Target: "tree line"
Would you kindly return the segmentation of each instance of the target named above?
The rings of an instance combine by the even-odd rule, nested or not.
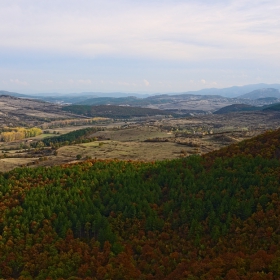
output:
[[[92,134],[103,129],[104,128],[98,127],[87,127],[89,128],[78,129],[80,130],[75,130],[65,134],[57,136],[51,137],[46,138],[41,140],[39,144],[41,146],[46,146],[48,147],[53,146],[57,147],[65,145],[74,144],[92,141],[96,138],[90,136],[92,135]],[[37,147],[39,143],[34,143],[34,146]]]
[[[41,129],[36,127],[30,128],[17,127],[13,128],[6,127],[4,128],[3,128],[1,133],[0,136],[1,141],[5,142],[9,142],[19,140],[21,140],[25,138],[34,137],[39,135],[42,134],[42,130]]]

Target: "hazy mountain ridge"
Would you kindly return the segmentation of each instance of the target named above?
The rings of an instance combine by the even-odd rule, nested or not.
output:
[[[196,112],[202,112],[207,113],[216,111],[221,108],[235,104],[245,104],[253,106],[261,106],[279,102],[280,98],[280,92],[279,94],[280,85],[276,84],[273,85],[259,84],[257,85],[250,85],[239,87],[233,87],[221,89],[205,89],[197,91],[191,91],[183,93],[155,94],[150,96],[137,94],[85,92],[78,94],[58,94],[54,95],[50,94],[42,95],[24,95],[15,93],[11,93],[11,95],[26,98],[38,99],[53,103],[61,104],[92,105],[121,105],[173,111],[175,113],[185,110]],[[10,93],[2,90],[2,94],[8,94]],[[240,96],[232,98],[226,96],[235,96],[238,95]]]
[[[263,88],[261,89],[255,90],[251,92],[238,96],[238,98],[247,99],[257,99],[270,98],[272,97],[280,99],[280,93],[279,89],[271,88]]]
[[[208,88],[194,91],[176,92],[168,92],[163,94],[161,93],[139,93],[109,92],[108,93],[102,92],[97,92],[93,91],[91,92],[69,93],[64,94],[55,92],[56,93],[46,93],[26,94],[22,94],[13,92],[5,91],[4,90],[0,91],[0,95],[5,94],[17,96],[15,95],[22,95],[31,97],[36,98],[51,98],[60,100],[64,98],[83,97],[113,97],[113,98],[134,96],[138,98],[144,98],[153,96],[164,95],[183,95],[187,94],[200,95],[218,95],[231,98],[239,96],[259,89],[268,88],[280,89],[280,84],[269,84],[259,83],[261,84],[256,84],[240,86],[235,86],[224,88]]]
[[[212,88],[204,89],[196,91],[191,91],[180,93],[169,93],[170,95],[177,94],[190,94],[211,95],[218,95],[231,98],[238,97],[243,94],[245,94],[252,91],[264,88],[271,88],[280,89],[280,84],[269,84],[259,83],[261,84],[256,84],[240,86],[235,86],[224,88],[218,89],[220,88]]]

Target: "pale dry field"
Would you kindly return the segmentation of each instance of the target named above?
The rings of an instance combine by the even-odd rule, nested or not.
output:
[[[36,158],[3,158],[5,159],[0,159],[0,172],[4,172],[9,171],[17,167],[22,167],[20,166],[28,164],[35,161],[34,160],[38,159]]]
[[[58,149],[58,155],[61,157],[70,157],[74,160],[77,155],[81,155],[84,160],[87,157],[98,159],[108,159],[131,160],[150,161],[170,159],[178,158],[183,156],[183,154],[187,155],[188,148],[182,146],[175,143],[165,142],[154,143],[144,142],[126,142],[112,141],[107,141],[88,143],[72,146],[66,146]],[[190,153],[192,151],[189,149]]]
[[[137,125],[133,124],[128,127],[114,129],[114,128],[103,131],[98,131],[91,136],[96,137],[100,137],[106,139],[110,138],[110,140],[121,141],[144,141],[150,138],[157,138],[155,137],[164,138],[172,138],[175,136],[171,134],[170,134],[166,131],[162,131],[159,127],[147,125]]]
[[[97,138],[92,142],[66,146],[58,148],[55,154],[51,154],[44,156],[44,160],[38,160],[38,156],[31,154],[32,158],[17,158],[18,147],[22,141],[10,143],[1,143],[0,148],[2,155],[6,153],[7,158],[0,158],[0,171],[4,172],[19,166],[28,164],[30,167],[58,165],[77,161],[77,154],[83,160],[88,158],[97,159],[109,159],[151,161],[173,159],[185,157],[195,154],[203,154],[240,141],[250,138],[263,132],[268,129],[275,129],[279,127],[280,121],[280,114],[264,113],[242,113],[238,114],[214,115],[200,116],[176,119],[169,118],[157,119],[153,119],[149,118],[144,121],[114,121],[98,124],[103,130],[92,134],[89,138]],[[67,126],[55,129],[48,129],[51,134],[43,134],[35,138],[32,138],[32,142],[40,141],[43,137],[55,136],[54,131],[62,135],[71,131],[97,125],[85,125],[83,126]],[[31,151],[25,151],[21,156],[32,153],[32,148]],[[152,142],[146,142],[147,139]],[[11,148],[15,150],[8,150]]]

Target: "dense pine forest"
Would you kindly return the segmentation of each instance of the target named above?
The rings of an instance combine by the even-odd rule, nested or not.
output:
[[[39,168],[23,168],[0,174],[0,278],[10,279],[194,279],[254,279],[280,279],[280,201],[279,197],[280,183],[280,130],[265,133],[257,137],[202,156],[193,156],[176,160],[146,163],[142,162],[107,160],[89,160],[77,164]]]
[[[98,127],[88,127],[90,128],[86,128],[73,131],[59,136],[51,137],[46,138],[41,141],[42,142],[44,146],[55,146],[57,147],[65,145],[81,143],[84,142],[88,142],[93,140],[93,138],[90,138],[90,135],[98,131],[102,130],[102,128]]]
[[[94,117],[99,116],[97,117],[119,118],[124,119],[136,117],[142,117],[160,115],[171,115],[166,111],[156,109],[136,107],[127,106],[109,105],[70,105],[62,108],[65,111],[81,115],[89,116],[90,117]]]

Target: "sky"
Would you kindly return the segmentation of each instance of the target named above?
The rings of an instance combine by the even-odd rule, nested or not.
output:
[[[261,83],[280,83],[280,0],[210,0],[52,0],[0,0],[0,90],[16,91],[22,93],[43,93],[104,92],[151,93],[182,92],[207,88],[220,88]]]

